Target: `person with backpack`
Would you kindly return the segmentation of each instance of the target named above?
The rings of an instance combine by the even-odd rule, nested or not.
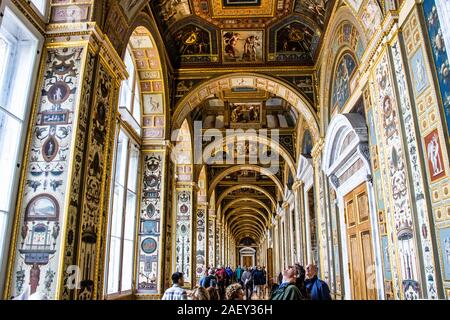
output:
[[[217,284],[219,289],[219,294],[221,299],[224,299],[225,296],[226,280],[227,275],[225,269],[220,265],[219,265],[216,271]]]

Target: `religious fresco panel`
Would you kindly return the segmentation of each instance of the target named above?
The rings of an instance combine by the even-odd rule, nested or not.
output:
[[[353,75],[357,67],[357,64],[353,56],[349,53],[345,53],[339,60],[337,64],[333,84],[332,98],[331,105],[333,109],[338,106],[341,110],[349,98],[351,93],[350,82]]]

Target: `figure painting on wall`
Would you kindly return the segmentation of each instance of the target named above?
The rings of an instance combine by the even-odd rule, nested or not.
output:
[[[428,160],[428,165],[431,178],[431,181],[434,181],[444,176],[445,176],[444,162],[443,159],[439,137],[437,129],[435,129],[429,134],[425,137],[426,152]]]
[[[226,63],[240,62],[249,63],[247,62],[255,63],[262,62],[262,47],[263,35],[262,31],[248,31],[244,30],[239,32],[229,31],[223,31],[222,35],[223,39],[222,46],[222,50],[223,62]]]
[[[443,271],[445,280],[450,280],[450,229],[448,226],[447,228],[443,228],[439,230],[439,235],[440,245],[442,256]]]
[[[428,85],[428,81],[424,64],[422,49],[420,48],[419,48],[412,58],[412,73],[414,80],[414,86],[416,94],[416,95],[420,95]]]
[[[143,96],[144,108],[144,113],[147,114],[159,114],[163,113],[163,98],[162,94],[147,94]]]
[[[332,104],[334,107],[337,103],[341,109],[342,108],[350,96],[350,80],[356,68],[356,63],[353,57],[348,53],[343,55],[338,64],[335,76],[332,100],[333,98]]]

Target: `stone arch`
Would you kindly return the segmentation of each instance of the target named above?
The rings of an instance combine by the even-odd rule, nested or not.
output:
[[[240,208],[233,210],[226,216],[225,220],[231,225],[235,220],[240,218],[243,217],[251,217],[251,219],[257,219],[263,226],[267,226],[268,220],[268,218],[259,210],[255,208],[249,207],[243,207],[245,208]],[[258,213],[258,215],[254,215],[249,213],[237,213],[238,210],[242,210],[243,212],[250,211],[254,211],[252,212]],[[262,217],[264,220],[260,219]]]
[[[320,136],[319,121],[314,109],[302,94],[290,84],[285,81],[267,75],[252,73],[231,73],[207,80],[194,87],[191,91],[178,102],[175,108],[172,121],[172,128],[177,129],[190,112],[196,108],[199,104],[210,96],[219,92],[219,90],[240,87],[248,87],[261,89],[276,95],[282,98],[291,104],[305,119],[311,132],[314,143],[319,141]]]

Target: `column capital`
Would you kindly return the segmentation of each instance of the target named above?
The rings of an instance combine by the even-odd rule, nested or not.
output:
[[[292,190],[294,191],[298,191],[296,190],[300,189],[301,186],[305,184],[304,183],[302,180],[296,179],[298,180],[295,180],[292,186]]]
[[[314,145],[312,149],[311,154],[312,158],[315,159],[320,155],[324,147],[325,140],[322,136]]]

